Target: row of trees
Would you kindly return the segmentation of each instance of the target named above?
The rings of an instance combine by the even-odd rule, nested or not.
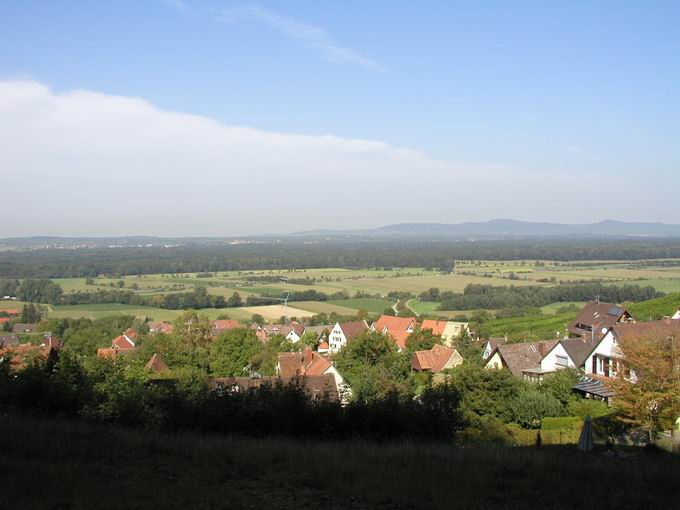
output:
[[[540,286],[505,286],[501,287],[489,285],[467,284],[463,294],[454,293],[449,291],[441,292],[435,287],[420,295],[420,299],[426,301],[441,301],[440,310],[500,309],[524,307],[539,307],[558,302],[583,301],[593,300],[598,296],[601,301],[620,303],[626,301],[643,301],[663,296],[663,293],[656,291],[652,286],[624,285],[620,286],[597,283],[580,283],[546,287]]]

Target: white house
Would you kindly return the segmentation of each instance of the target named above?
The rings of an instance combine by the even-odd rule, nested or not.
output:
[[[328,337],[328,350],[332,353],[337,352],[343,348],[348,342],[357,337],[369,329],[366,322],[362,320],[362,321],[343,323],[336,323],[333,328],[332,328]]]
[[[677,311],[672,315],[671,319],[674,320],[680,320],[680,306]]]
[[[279,354],[276,370],[279,376],[285,378],[291,378],[297,376],[304,377],[328,375],[329,374],[333,376],[336,388],[342,402],[346,402],[351,395],[351,389],[342,376],[337,370],[331,361],[306,347],[302,352],[288,353],[283,353]]]
[[[621,341],[628,341],[643,340],[647,338],[668,338],[673,337],[680,338],[680,321],[667,318],[663,320],[640,323],[617,324],[610,328],[600,341],[596,343],[586,358],[584,364],[585,373],[608,377],[615,377],[617,373],[623,366],[624,354],[620,346]]]

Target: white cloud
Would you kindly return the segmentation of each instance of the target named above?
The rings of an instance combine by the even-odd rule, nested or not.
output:
[[[204,117],[164,111],[139,98],[112,96],[82,89],[58,94],[36,81],[0,81],[0,180],[3,184],[2,207],[7,219],[0,229],[0,237],[44,234],[67,235],[227,235],[293,231],[316,228],[358,228],[405,221],[453,222],[510,216],[523,219],[585,221],[619,215],[611,210],[612,201],[589,199],[581,183],[592,182],[594,191],[601,189],[592,176],[552,174],[550,179],[508,166],[476,164],[435,160],[413,150],[397,148],[380,141],[279,133],[228,125]],[[648,204],[644,189],[620,179],[617,183],[618,204],[635,195],[625,210],[633,215],[638,205]]]
[[[221,12],[218,17],[219,20],[231,23],[237,23],[245,21],[253,21],[268,27],[289,38],[297,40],[309,47],[316,49],[326,60],[336,63],[348,63],[357,65],[382,73],[387,72],[387,67],[365,56],[353,49],[339,45],[329,33],[323,29],[277,14],[270,10],[255,6],[245,6]]]

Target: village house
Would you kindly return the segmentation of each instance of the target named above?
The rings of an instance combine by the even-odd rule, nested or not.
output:
[[[497,369],[506,368],[510,370],[513,375],[530,379],[541,378],[539,377],[534,377],[533,373],[540,365],[542,359],[554,348],[558,341],[553,339],[552,341],[543,341],[509,344],[501,344],[497,346],[488,358],[484,366],[488,369]]]
[[[360,321],[341,323],[336,323],[331,330],[328,339],[328,352],[334,353],[339,351],[350,341],[358,337],[369,329],[367,324],[364,320]],[[322,343],[319,347],[319,352],[320,352],[327,347]]]
[[[482,359],[487,360],[492,353],[499,345],[507,343],[507,337],[499,337],[495,338],[490,338],[485,341],[482,350]]]
[[[586,303],[575,319],[567,325],[567,330],[571,335],[580,337],[587,336],[593,339],[601,339],[613,325],[623,323],[634,322],[633,318],[625,308],[621,305],[609,303],[602,303],[598,301],[594,301]]]
[[[309,348],[305,348],[302,352],[286,353],[279,354],[276,370],[278,376],[284,378],[316,376],[331,374],[334,379],[338,393],[344,401],[351,395],[350,387],[345,383],[344,379],[334,366],[332,362],[322,356],[318,353]]]
[[[174,326],[167,322],[164,321],[160,322],[153,323],[149,325],[149,330],[150,334],[154,334],[161,333],[166,334],[170,334],[174,331]]]
[[[456,349],[436,344],[429,350],[416,351],[413,355],[411,361],[411,367],[413,371],[426,371],[434,373],[438,373],[442,371],[462,364],[463,359]]]
[[[97,349],[97,357],[116,359],[120,355],[124,355],[134,351],[136,348],[136,342],[138,338],[138,334],[134,329],[130,328],[120,335],[112,340],[111,347],[109,348],[101,348]]]
[[[680,306],[678,309],[671,317],[672,320],[680,320]]]
[[[49,346],[41,345],[35,345],[28,343],[13,345],[6,347],[0,348],[0,362],[9,359],[10,365],[10,369],[15,370],[19,370],[24,368],[31,363],[38,362],[43,363],[55,360],[58,354],[58,350]]]
[[[212,331],[212,336],[216,337],[225,332],[236,329],[240,329],[244,327],[239,321],[235,320],[224,319],[222,320],[215,320],[211,321]]]
[[[12,328],[12,332],[19,334],[32,333],[35,331],[38,325],[37,324],[19,323],[15,323]]]
[[[169,369],[164,361],[161,356],[156,353],[155,352],[146,364],[145,368],[154,372],[159,373],[168,371]]]
[[[408,336],[415,331],[417,323],[415,318],[407,317],[399,317],[382,315],[371,325],[371,330],[387,335],[394,340],[400,352],[406,349]]]
[[[297,380],[299,380],[306,394],[313,400],[323,400],[333,402],[338,402],[341,398],[337,390],[335,379],[332,373],[323,375],[309,376],[299,379],[296,377],[288,378],[275,376],[245,377],[212,377],[208,378],[208,387],[210,391],[214,391],[232,393],[246,392],[252,389],[256,389],[266,384],[273,385],[280,383],[286,385]]]
[[[289,324],[271,324],[260,326],[255,326],[256,335],[262,343],[267,343],[272,336],[282,336],[287,340],[296,343],[300,341],[305,332],[305,326],[298,322],[292,322]]]
[[[446,346],[452,346],[455,339],[460,338],[463,333],[465,333],[472,336],[469,327],[469,323],[461,322],[438,320],[424,320],[421,326],[421,331],[429,330],[434,335],[440,336]]]
[[[680,338],[680,320],[674,320],[668,317],[662,320],[640,323],[617,324],[610,328],[603,338],[594,344],[587,356],[584,368],[585,373],[607,378],[616,377],[617,373],[624,367],[624,354],[620,347],[621,341],[631,341],[655,338]]]
[[[0,333],[0,348],[6,348],[10,346],[17,345],[20,343],[20,339],[18,335],[13,333]]]

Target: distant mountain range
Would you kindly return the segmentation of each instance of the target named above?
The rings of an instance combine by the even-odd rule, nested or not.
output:
[[[462,238],[504,238],[527,237],[577,237],[581,236],[594,237],[680,237],[680,225],[659,223],[632,223],[610,220],[589,224],[568,224],[529,222],[507,219],[497,219],[483,222],[471,222],[455,224],[433,223],[406,223],[390,225],[374,229],[356,230],[318,230],[295,233],[291,235],[304,237],[315,236],[387,236],[392,237],[403,236],[447,237]]]
[[[254,236],[208,237],[163,237],[141,236],[101,237],[71,237],[43,236],[0,239],[0,250],[71,249],[137,247],[170,247],[194,245],[205,246],[249,243],[268,243],[284,241],[303,242],[311,240],[315,242],[353,240],[376,240],[403,239],[472,241],[477,240],[566,239],[575,238],[608,239],[645,238],[680,238],[680,225],[659,223],[632,223],[610,220],[589,224],[566,224],[529,222],[506,219],[496,219],[491,221],[453,224],[435,223],[407,223],[390,225],[372,229],[338,230],[316,230],[291,233]]]

